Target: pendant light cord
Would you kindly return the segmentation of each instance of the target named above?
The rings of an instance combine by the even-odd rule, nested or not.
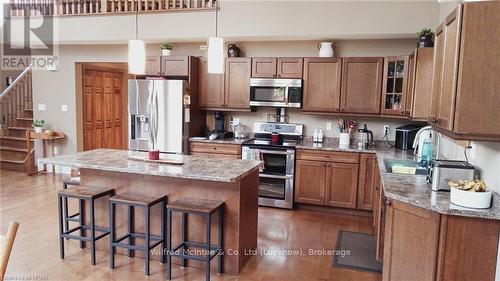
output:
[[[136,12],[135,27],[135,32],[136,38],[134,39],[138,40],[138,17],[139,7],[138,0],[135,0],[135,8]]]
[[[216,31],[215,29],[216,33],[215,31],[215,37],[218,37],[218,16],[219,4],[219,0],[214,1],[216,2],[216,6],[215,23]]]

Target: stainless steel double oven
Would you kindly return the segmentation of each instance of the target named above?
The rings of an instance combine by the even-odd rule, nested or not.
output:
[[[293,208],[294,185],[295,165],[295,145],[302,139],[302,125],[292,124],[268,123],[257,123],[253,125],[256,139],[245,142],[242,146],[242,158],[260,160],[265,163],[259,174],[259,205],[291,209]],[[269,131],[273,132],[277,132],[283,135],[283,141],[274,144],[269,138]],[[257,126],[259,131],[265,130],[264,133],[255,132]]]

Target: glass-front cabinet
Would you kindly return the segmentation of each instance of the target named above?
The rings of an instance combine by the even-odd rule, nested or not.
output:
[[[408,56],[402,56],[398,57],[386,57],[384,64],[384,76],[382,92],[382,96],[381,111],[382,115],[405,115],[406,102],[407,80]]]

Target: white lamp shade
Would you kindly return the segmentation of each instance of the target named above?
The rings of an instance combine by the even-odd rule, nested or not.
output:
[[[210,37],[208,41],[208,73],[220,74],[224,72],[224,43],[223,38],[217,37]]]
[[[145,74],[145,63],[146,57],[145,44],[143,40],[129,40],[128,45],[128,68],[130,74]]]

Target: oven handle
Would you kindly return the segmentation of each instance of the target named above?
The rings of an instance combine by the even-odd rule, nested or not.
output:
[[[288,155],[293,153],[292,151],[288,152],[290,151],[280,151],[270,150],[266,150],[260,149],[260,152],[264,154],[268,154],[283,155]]]
[[[287,175],[283,176],[275,175],[261,173],[260,172],[259,177],[269,178],[280,179],[289,179],[293,178],[293,175]]]

